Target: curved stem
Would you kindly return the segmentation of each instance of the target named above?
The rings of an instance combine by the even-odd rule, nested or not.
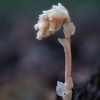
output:
[[[68,50],[64,50],[65,52],[65,83],[67,83],[68,77],[71,76],[71,66],[72,68],[71,61],[71,55],[70,42],[70,37],[66,37],[65,35],[65,40],[67,41],[68,45],[65,46],[69,46],[69,50],[67,47],[64,48]],[[64,100],[71,100],[72,94],[73,93],[69,93],[71,94],[65,95]],[[67,25],[70,24],[71,21],[69,15],[66,19],[66,23]],[[66,53],[66,51],[67,51],[67,52]],[[67,88],[66,89],[67,91]],[[71,90],[70,89],[70,91],[71,91]]]
[[[72,22],[71,21],[71,20],[69,15],[68,15],[65,20],[67,25]]]
[[[65,50],[65,77],[65,83],[67,83],[68,76],[71,76],[71,50],[69,47],[69,50]],[[68,15],[65,20],[66,20],[66,23],[67,25],[71,23],[71,20],[69,15]],[[69,46],[70,47],[70,37],[66,37],[65,35],[65,40],[66,40]],[[66,49],[68,47],[64,48]],[[67,51],[67,52],[66,53],[66,51]]]

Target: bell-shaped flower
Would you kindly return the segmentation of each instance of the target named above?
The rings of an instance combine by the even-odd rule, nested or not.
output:
[[[62,24],[62,21],[68,17],[69,15],[67,10],[64,6],[59,3],[58,2],[58,6],[53,5],[51,9],[46,11],[43,11],[43,14],[39,15],[39,19],[38,23],[34,26],[35,30],[39,30],[37,34],[37,39],[40,40],[43,38],[55,33],[55,32],[59,30]]]

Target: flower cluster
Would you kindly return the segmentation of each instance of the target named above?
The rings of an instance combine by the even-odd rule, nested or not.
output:
[[[69,16],[67,9],[61,4],[59,2],[58,5],[59,6],[53,5],[51,9],[46,11],[43,11],[43,14],[39,15],[39,19],[38,23],[34,26],[35,30],[39,30],[37,34],[37,37],[35,37],[39,40],[41,40],[41,39],[50,35],[53,34],[60,29],[61,25],[63,20]]]

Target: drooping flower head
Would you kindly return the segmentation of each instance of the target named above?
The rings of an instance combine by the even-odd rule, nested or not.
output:
[[[67,9],[60,3],[58,3],[58,6],[54,5],[53,5],[51,9],[46,11],[43,11],[43,14],[39,15],[39,19],[38,23],[34,26],[35,30],[38,30],[37,37],[35,37],[39,40],[43,39],[43,38],[55,33],[57,31],[60,29],[62,22],[62,21],[68,17],[69,17],[69,15]]]

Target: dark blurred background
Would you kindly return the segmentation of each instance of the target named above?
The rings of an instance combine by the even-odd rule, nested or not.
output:
[[[47,10],[51,8],[53,4],[57,5],[59,2],[67,8],[69,12],[71,18],[76,28],[75,34],[76,35],[72,36],[71,42],[72,54],[72,75],[75,86],[78,86],[90,79],[97,73],[100,62],[100,0],[60,0],[62,1],[56,0],[0,0],[0,100],[59,100],[62,98],[59,98],[56,94],[55,90],[57,81],[61,81],[64,82],[64,71],[65,65],[63,47],[58,43],[57,38],[59,37],[63,38],[63,30],[61,27],[60,31],[56,32],[56,34],[52,35],[51,36],[40,41],[36,40],[36,35],[37,31],[35,31],[33,26],[37,23],[38,19],[38,15],[41,14],[43,10]]]

